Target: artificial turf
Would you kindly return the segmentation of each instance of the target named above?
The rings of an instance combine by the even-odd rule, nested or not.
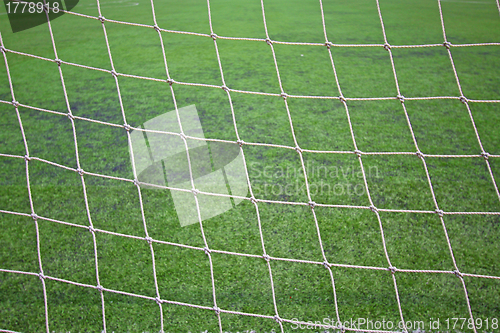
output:
[[[370,209],[315,207],[315,211],[327,262],[348,266],[331,268],[335,283],[339,318],[344,322],[360,318],[398,323],[401,318],[390,270],[358,269],[351,265],[388,268],[377,216]],[[441,221],[437,214],[385,211],[379,213],[391,264],[399,269],[454,271],[454,267]],[[404,103],[421,152],[436,155],[477,155],[482,154],[466,106],[457,99],[408,100]],[[322,265],[270,260],[276,305],[280,318],[314,322],[337,318],[330,274]],[[450,318],[470,318],[461,280],[452,274],[395,272],[403,318],[410,323],[423,321],[427,332],[430,320],[440,319],[440,331],[472,331],[467,325],[451,327]],[[500,212],[500,202],[483,157],[456,158],[425,157],[438,206],[445,212]],[[380,209],[435,211],[435,207],[423,164],[416,155],[361,155],[373,204]],[[274,316],[273,293],[265,259],[212,252],[215,292],[220,309]],[[209,307],[214,307],[209,261],[204,251],[153,242],[158,289],[162,299]],[[148,241],[95,232],[100,282],[105,288],[156,298],[152,259]],[[45,276],[96,286],[93,235],[86,229],[38,219],[40,254]],[[265,250],[272,257],[324,262],[310,206],[258,203]],[[349,114],[358,149],[364,152],[417,152],[400,100],[348,100]],[[443,219],[460,272],[500,277],[500,215],[445,215]],[[308,203],[300,157],[293,149],[256,145],[243,145],[250,180],[256,199]],[[88,227],[89,223],[81,179],[77,173],[33,159],[28,163],[32,202],[36,215]],[[340,100],[287,98],[296,138],[301,149],[354,152],[346,110]],[[351,153],[337,154],[303,152],[314,203],[370,207],[357,155]],[[397,91],[388,51],[380,47],[331,47],[341,90],[347,98],[396,97]],[[461,96],[445,46],[391,49],[402,95],[407,97]],[[121,234],[146,237],[137,188],[130,182],[85,175],[88,208],[94,228]],[[273,44],[284,90],[288,95],[339,96],[326,46]],[[217,40],[226,85],[233,90],[281,94],[271,50],[265,41]],[[104,328],[99,290],[45,278],[49,332],[101,332]],[[295,146],[283,97],[231,92],[238,132],[243,142]],[[124,125],[115,80],[110,73],[61,64],[69,103],[73,115],[120,125]],[[125,129],[77,119],[75,123],[81,167],[85,172],[134,179]],[[116,72],[167,80],[159,37],[155,29],[105,22]],[[0,271],[0,331],[46,332],[45,307],[40,277]],[[389,44],[393,45],[442,44],[443,40],[437,0],[379,1]],[[68,113],[56,63],[6,52],[16,100],[25,105]],[[177,81],[222,86],[222,81],[213,40],[209,37],[162,32],[170,76]],[[18,107],[30,155],[76,169],[75,144],[70,120],[66,116]],[[68,62],[111,70],[101,21],[65,14],[51,22],[59,59]],[[335,44],[385,44],[375,0],[323,1],[328,40]],[[257,255],[263,255],[257,215],[253,202],[245,200],[232,209],[203,222],[203,230],[210,249]],[[495,1],[441,1],[448,42],[455,44],[500,42],[500,16]],[[269,37],[277,41],[325,43],[319,1],[264,0]],[[500,100],[500,45],[450,48],[465,98],[480,100]],[[144,218],[151,239],[204,248],[199,223],[181,228],[169,190],[141,188]],[[196,105],[206,138],[237,141],[227,93],[219,88],[173,84],[178,107]],[[0,213],[0,269],[39,273],[36,226],[31,217]],[[127,123],[134,127],[176,108],[167,82],[118,76]],[[106,332],[159,332],[160,311],[156,301],[104,290]],[[259,0],[210,0],[214,33],[220,36],[266,38]],[[206,2],[201,0],[154,1],[159,28],[210,34]],[[24,159],[0,155],[0,210],[31,214]],[[492,321],[500,315],[500,280],[465,276],[464,280],[478,331],[495,332]],[[165,332],[219,332],[219,324],[214,310],[162,303]],[[0,20],[3,43],[7,49],[54,59],[54,52],[47,24],[12,34],[6,14]],[[500,155],[500,103],[470,103],[470,109],[486,153]],[[0,154],[24,156],[26,152],[16,110],[11,104],[0,103]],[[141,0],[101,1],[103,15],[107,19],[153,25],[150,1]],[[220,313],[223,332],[280,332],[275,319]],[[0,101],[12,101],[6,68],[3,61],[0,65]],[[98,17],[95,2],[82,0],[72,11]],[[500,160],[494,156],[488,159],[497,182],[500,178]],[[296,324],[282,323],[286,333],[301,329]],[[323,331],[317,327],[309,327],[308,331]]]

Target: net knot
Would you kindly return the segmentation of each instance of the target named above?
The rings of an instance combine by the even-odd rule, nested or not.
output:
[[[285,99],[289,97],[289,95],[287,93],[283,92],[280,94],[282,98],[283,97]]]
[[[222,85],[221,87],[224,91],[229,92],[229,88],[225,85]]]
[[[194,187],[191,191],[195,196],[201,193],[200,192],[200,191],[195,188]]]
[[[155,300],[155,301],[159,306],[162,302],[161,300],[160,297],[156,297]]]
[[[180,135],[179,135],[182,140],[186,140],[186,135],[184,133],[180,133]]]
[[[261,257],[265,260],[267,261],[265,262],[269,262],[270,260],[270,256],[268,254],[265,254]]]
[[[354,149],[354,153],[359,157],[361,157],[362,153],[360,150],[356,149],[355,151]]]
[[[95,288],[101,292],[105,291],[104,290],[104,287],[103,286],[99,284],[100,285],[95,286],[97,287]]]
[[[378,209],[373,205],[372,205],[369,207],[371,211],[376,213],[377,211],[378,213]]]
[[[53,60],[55,61],[54,62],[59,66],[60,66],[62,62],[63,61],[57,58]]]
[[[19,107],[20,105],[20,103],[18,101],[14,100],[13,99],[12,104],[14,107]]]
[[[417,151],[416,154],[417,157],[421,159],[425,158],[424,157],[423,153],[421,151]]]
[[[215,306],[214,305],[213,309],[217,315],[219,315],[221,311],[219,307]]]
[[[328,41],[326,43],[325,41],[325,45],[329,50],[333,45],[334,44]]]
[[[237,140],[237,144],[241,147],[246,143],[242,140]]]
[[[464,96],[460,96],[459,100],[464,104],[466,104],[468,101],[468,99]]]
[[[115,77],[119,76],[118,75],[117,73],[114,69],[109,72]]]
[[[272,45],[273,43],[271,39],[267,38],[265,39],[267,40],[265,40],[268,45]]]
[[[324,263],[323,261],[323,266],[328,269],[330,268],[330,264],[326,261]]]
[[[397,95],[397,99],[403,103],[405,101],[405,97],[402,95]]]
[[[386,42],[383,46],[385,50],[389,51],[391,49],[391,45],[387,43]]]
[[[42,273],[44,272],[40,272],[38,275],[40,279],[41,280],[43,280],[47,277]]]
[[[133,184],[136,186],[139,186],[140,184],[138,179],[137,178],[133,180]]]
[[[98,18],[100,22],[101,20],[101,23],[104,23],[105,21],[106,20],[104,16],[100,15]]]
[[[160,29],[158,25],[156,24],[152,27],[158,32],[160,32]]]
[[[481,154],[481,155],[485,160],[489,160],[488,159],[490,156],[490,154],[486,152],[483,151]]]
[[[6,48],[2,45],[0,45],[0,52],[5,53],[6,52]]]
[[[88,229],[91,233],[95,233],[95,228],[93,226],[89,226]]]
[[[24,158],[25,161],[31,161],[31,157],[30,157],[27,155],[25,155]]]
[[[29,216],[33,217],[31,218],[36,221],[38,219],[38,215],[35,213],[33,213]]]
[[[298,146],[294,148],[296,152],[298,152],[300,155],[303,151],[302,148],[301,148]]]
[[[214,33],[213,33],[209,36],[211,36],[213,40],[215,40],[219,37]]]
[[[175,81],[173,79],[169,78],[165,81],[170,85],[172,85]]]
[[[342,103],[346,103],[346,101],[345,97],[341,95],[340,97],[339,95],[339,99]]]
[[[315,206],[317,204],[313,201],[309,201],[308,204],[312,210]]]
[[[125,123],[123,126],[124,128],[127,132],[130,131],[131,127],[129,124]]]
[[[67,116],[70,120],[74,120],[75,119],[73,114],[69,112],[68,111]]]
[[[85,173],[83,169],[79,168],[76,170],[79,175],[81,176],[85,175],[83,174]]]
[[[206,255],[210,255],[211,251],[209,248],[205,247],[204,249],[203,247],[204,252]]]
[[[439,209],[436,209],[435,211],[437,215],[438,213],[438,216],[443,217],[444,215],[444,211]]]
[[[278,316],[280,315],[276,315],[275,314],[274,319],[277,323],[281,323],[283,320]]]
[[[150,244],[152,244],[153,240],[150,236],[146,236],[148,237],[145,237],[145,240]]]
[[[393,266],[391,266],[387,269],[393,274],[397,272],[397,268]]]
[[[257,204],[257,199],[256,198],[252,196],[250,199],[250,200],[253,204]]]
[[[458,270],[456,270],[452,272],[458,277],[461,278],[463,278],[463,274]]]
[[[450,48],[452,45],[450,42],[446,41],[443,43],[443,47],[444,45],[447,49],[451,49]]]

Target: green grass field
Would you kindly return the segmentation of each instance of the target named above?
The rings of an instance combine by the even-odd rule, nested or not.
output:
[[[391,271],[349,267],[353,265],[388,268],[378,218],[370,209],[316,207],[315,211],[327,262],[346,266],[332,266],[340,320],[344,322],[360,318],[397,323],[401,320]],[[147,241],[96,231],[97,254],[100,284],[111,291],[103,291],[107,332],[159,332],[161,327],[160,309],[154,300],[112,292],[118,291],[155,298],[156,294],[150,247]],[[40,277],[6,271],[39,272],[36,226],[32,218],[0,212],[0,331],[46,332],[44,296]],[[437,214],[379,211],[391,264],[399,269],[455,271],[441,221]],[[472,332],[469,326],[446,326],[446,318],[470,318],[461,280],[453,274],[395,272],[403,318],[409,322],[424,321],[423,330]],[[329,271],[322,265],[271,259],[276,308],[281,318],[315,322],[338,318]],[[457,99],[407,100],[405,104],[418,145],[425,155],[477,155],[482,154],[466,106]],[[425,157],[439,209],[445,212],[500,212],[500,201],[483,157],[457,158]],[[361,155],[371,198],[378,209],[435,211],[435,207],[423,164],[416,155]],[[265,259],[212,252],[215,292],[219,309],[275,316],[269,271]],[[209,259],[202,250],[153,242],[160,299],[208,307],[214,306]],[[86,229],[41,219],[37,220],[41,260],[45,276],[96,286],[93,234]],[[259,202],[258,207],[266,252],[272,257],[324,262],[310,206]],[[443,215],[458,269],[463,273],[500,277],[500,215]],[[362,152],[417,152],[400,101],[392,100],[347,100],[355,141]],[[272,201],[308,202],[299,154],[292,149],[253,145],[242,145],[255,198]],[[89,227],[81,178],[77,173],[33,159],[28,163],[33,208],[37,216]],[[345,108],[339,100],[287,98],[298,144],[303,149],[353,152],[354,148]],[[357,155],[303,152],[314,203],[370,207]],[[389,54],[383,47],[331,47],[342,92],[346,98],[395,97],[397,92]],[[446,47],[392,48],[401,94],[408,97],[460,96]],[[84,175],[90,215],[95,229],[145,238],[138,192],[134,183]],[[281,94],[270,46],[263,41],[216,40],[227,86],[232,89]],[[290,95],[339,96],[326,46],[274,45],[284,91]],[[239,133],[244,142],[295,146],[283,97],[230,92]],[[4,155],[27,155],[15,107],[0,102],[0,211],[31,214],[24,159]],[[85,172],[134,179],[125,129],[77,119],[75,123],[81,167]],[[100,291],[46,278],[49,332],[100,332],[104,329]],[[61,64],[72,114],[80,117],[124,125],[115,80],[110,73]],[[161,44],[155,29],[105,22],[116,72],[166,80]],[[437,0],[380,0],[388,42],[392,45],[440,44],[444,42]],[[24,105],[68,113],[56,63],[6,52],[16,100]],[[170,76],[177,81],[222,86],[222,81],[213,40],[208,37],[162,32]],[[77,165],[71,122],[66,116],[20,107],[19,111],[30,155],[75,169]],[[328,39],[335,44],[385,44],[375,0],[323,0]],[[50,22],[60,60],[110,70],[111,66],[100,21],[67,14]],[[500,15],[495,0],[473,1],[441,0],[448,41],[453,44],[500,43]],[[325,43],[318,0],[264,0],[269,37],[276,41]],[[234,208],[202,223],[209,249],[263,255],[256,209],[252,201],[245,200]],[[500,100],[500,45],[450,48],[465,98],[478,100]],[[151,239],[201,248],[205,247],[199,223],[181,228],[169,190],[141,188],[146,226]],[[229,101],[223,89],[173,84],[178,107],[196,105],[206,138],[237,141]],[[168,83],[118,76],[127,122],[134,128],[175,108]],[[214,33],[220,36],[266,38],[259,0],[210,0]],[[159,28],[211,34],[205,0],[154,1]],[[500,313],[500,280],[463,276],[479,332],[497,332]],[[164,332],[220,332],[218,319],[213,310],[162,303]],[[55,59],[47,24],[13,34],[2,6],[0,28],[6,49]],[[500,103],[468,103],[486,153],[500,156]],[[149,0],[102,1],[102,13],[107,19],[154,25]],[[222,332],[280,332],[280,326],[272,319],[220,313]],[[4,60],[0,65],[0,100],[11,103],[12,99]],[[98,17],[95,1],[82,0],[72,11]],[[500,183],[500,158],[489,157],[492,173]],[[283,322],[284,332],[302,331],[297,324]],[[428,321],[439,318],[441,327],[433,330]],[[308,327],[307,332],[322,332],[321,328]]]

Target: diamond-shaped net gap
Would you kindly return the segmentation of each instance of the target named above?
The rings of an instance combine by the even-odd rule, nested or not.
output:
[[[462,272],[457,264],[444,219],[445,215],[500,215],[500,212],[483,212],[445,211],[441,209],[436,198],[426,158],[483,158],[493,186],[500,201],[500,193],[489,161],[500,157],[485,151],[470,108],[470,103],[500,103],[500,100],[474,100],[464,96],[451,49],[491,45],[500,46],[500,43],[451,44],[447,39],[441,0],[437,0],[444,42],[435,44],[409,45],[391,45],[387,38],[381,7],[378,0],[376,2],[384,44],[335,44],[329,40],[326,26],[323,1],[318,0],[325,43],[291,42],[272,40],[268,30],[264,0],[261,0],[263,27],[266,39],[219,36],[213,30],[210,0],[207,0],[207,6],[210,34],[162,29],[157,23],[154,0],[150,0],[154,25],[138,24],[107,19],[102,15],[100,1],[97,0],[98,17],[62,10],[66,13],[101,22],[109,58],[111,70],[72,63],[59,59],[51,22],[47,20],[54,53],[53,59],[12,50],[5,46],[0,34],[0,48],[4,59],[12,101],[0,101],[13,106],[18,120],[25,151],[25,156],[0,153],[3,158],[24,159],[31,214],[0,209],[0,213],[30,217],[34,220],[39,272],[22,271],[0,268],[1,272],[37,276],[41,280],[44,300],[45,330],[50,333],[49,321],[50,309],[47,298],[46,281],[51,280],[98,290],[101,298],[102,330],[107,331],[104,292],[126,295],[156,302],[159,307],[161,332],[165,332],[163,304],[170,304],[212,311],[216,314],[220,333],[224,331],[221,319],[221,313],[264,318],[275,320],[284,333],[283,323],[308,324],[307,322],[290,318],[282,318],[276,298],[272,266],[272,261],[291,262],[314,265],[323,265],[329,272],[334,302],[336,325],[315,324],[317,328],[350,331],[364,331],[383,332],[387,330],[369,330],[343,326],[339,310],[335,281],[332,267],[349,268],[390,272],[392,279],[401,322],[406,323],[398,290],[397,273],[418,273],[449,274],[457,276],[461,283],[473,331],[478,332],[464,277],[471,277],[500,280],[500,276],[488,276]],[[145,185],[193,194],[204,248],[154,239],[149,236],[141,188],[144,183],[139,181],[134,159],[130,130],[172,135],[182,139],[187,157],[191,190],[152,184]],[[455,270],[451,271],[398,269],[392,265],[387,248],[380,212],[438,214]],[[372,211],[377,218],[387,267],[376,267],[332,263],[327,260],[316,213],[316,207],[359,209]],[[465,104],[479,147],[479,154],[459,155],[427,154],[420,150],[405,103],[413,100],[457,100]],[[435,211],[376,208],[370,193],[362,157],[371,155],[413,155],[421,160],[434,205]],[[213,253],[264,259],[267,266],[274,310],[273,314],[248,313],[219,308],[217,304],[216,282],[212,260]],[[262,255],[224,251],[211,248],[205,235],[198,196],[200,194],[212,196],[229,197],[250,201],[255,209],[262,251]],[[153,244],[155,243],[202,251],[208,256],[213,299],[213,306],[209,307],[162,298],[159,291]],[[151,255],[156,293],[154,297],[122,291],[101,285],[99,277],[98,249],[96,239],[98,233],[146,241],[149,245]],[[314,221],[323,262],[315,261],[274,257],[266,252],[259,207],[262,203],[281,204],[309,207]],[[96,277],[95,285],[84,284],[44,274],[40,244],[39,221],[46,221],[76,228],[88,229],[92,235]],[[416,151],[384,152],[363,152],[358,149],[355,132],[352,125],[349,105],[350,101],[378,101],[399,99]],[[295,151],[300,159],[308,202],[296,202],[261,199],[255,197],[245,155],[245,146],[271,147]],[[294,125],[289,106],[289,99],[316,99],[340,101],[345,109],[354,151],[333,151],[304,149],[300,147],[295,134]],[[81,180],[88,222],[88,226],[81,225],[37,215],[31,191],[29,166],[31,161],[37,161],[77,173]],[[315,203],[312,199],[304,153],[321,154],[353,154],[357,156],[365,189],[370,205],[366,206]],[[243,197],[200,191],[195,185],[187,139],[238,144],[244,165],[245,175],[251,197]],[[429,48],[445,47],[453,70],[460,96],[405,97],[401,93],[392,49]],[[347,48],[383,48],[388,52],[394,77],[396,96],[358,98],[345,97],[342,92],[331,48]],[[86,175],[133,183],[137,189],[145,237],[141,237],[95,228],[92,220],[85,183]],[[196,86],[224,90],[228,100],[236,136],[234,141],[202,138],[188,135],[184,132],[174,89],[175,85]],[[279,44],[318,47],[326,47],[331,65],[332,74],[338,89],[338,96],[290,95],[284,90],[274,46]],[[81,168],[75,119],[125,129],[131,155],[134,180],[85,171]],[[275,93],[239,90],[227,86],[217,40],[240,40],[267,44],[272,54],[277,78],[281,92]],[[123,124],[117,124],[74,115],[69,102],[61,64],[112,74],[115,81]],[[155,30],[158,34],[164,62],[165,78],[146,77],[116,72],[106,27],[107,22],[134,26]],[[120,87],[120,78],[126,77],[160,82],[168,85],[173,101],[180,132],[155,131],[150,129],[132,127],[128,124]],[[240,136],[231,94],[263,95],[283,98],[294,146],[246,141]],[[57,64],[67,109],[66,113],[24,104],[15,98],[15,89],[8,61],[8,53],[30,57]],[[176,81],[170,74],[162,33],[194,35],[213,39],[222,82],[220,86],[200,83]],[[30,155],[19,107],[70,118],[72,126],[76,161],[76,168],[70,167]],[[495,1],[500,14],[499,0]],[[409,331],[403,324],[402,331]],[[46,5],[45,10],[51,9]]]

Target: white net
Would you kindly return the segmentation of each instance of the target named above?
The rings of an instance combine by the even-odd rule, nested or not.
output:
[[[111,20],[103,17],[99,0],[97,4],[98,17],[62,10],[68,15],[101,22],[109,58],[110,69],[99,68],[68,62],[58,56],[57,40],[54,36],[50,19],[48,23],[54,56],[50,58],[24,53],[11,48],[0,38],[0,47],[4,59],[12,100],[0,100],[4,104],[11,106],[16,113],[25,149],[25,156],[0,153],[0,157],[24,160],[31,213],[0,209],[1,214],[19,215],[33,218],[36,232],[39,271],[21,271],[0,267],[2,273],[38,276],[43,287],[45,322],[45,332],[51,332],[50,322],[51,306],[47,296],[46,283],[50,280],[96,290],[101,294],[102,332],[108,332],[105,293],[114,293],[156,302],[159,308],[159,325],[161,332],[176,331],[175,327],[169,326],[163,307],[168,304],[211,311],[216,314],[219,332],[226,332],[221,315],[229,314],[267,319],[277,322],[282,333],[291,325],[308,325],[308,318],[294,318],[282,316],[277,298],[272,262],[282,262],[324,266],[330,277],[330,287],[333,303],[331,324],[316,323],[313,329],[375,332],[412,331],[412,327],[408,327],[398,288],[398,276],[405,273],[420,274],[444,274],[457,276],[463,290],[463,299],[468,311],[467,326],[475,332],[479,331],[464,277],[500,280],[500,276],[484,275],[463,271],[455,259],[453,246],[447,231],[446,217],[454,215],[481,215],[500,216],[500,211],[446,211],[439,205],[429,171],[428,158],[457,159],[481,159],[499,201],[500,195],[491,162],[500,157],[485,150],[470,105],[490,103],[498,105],[500,100],[467,98],[462,90],[461,81],[454,62],[453,50],[487,46],[500,46],[500,43],[453,44],[448,41],[441,1],[437,1],[444,42],[421,45],[391,45],[386,35],[383,12],[378,0],[376,2],[384,44],[337,44],[328,36],[323,1],[318,0],[324,36],[324,43],[289,42],[272,39],[266,20],[265,0],[260,1],[265,39],[218,36],[212,25],[211,2],[207,1],[210,33],[166,30],[158,25],[155,11],[158,1],[151,1],[153,23],[149,25]],[[421,214],[436,214],[440,221],[454,270],[404,269],[393,266],[387,246],[381,212]],[[344,268],[390,272],[401,327],[358,328],[345,325],[337,294],[334,268]],[[319,207],[372,211],[377,220],[387,265],[378,267],[331,262],[326,254],[316,211]],[[408,101],[457,100],[465,105],[478,145],[477,154],[428,154],[421,150],[406,106]],[[401,155],[415,156],[421,161],[435,210],[399,209],[378,208],[372,198],[363,159],[367,156],[384,156]],[[236,311],[218,306],[217,281],[212,260],[214,253],[260,259],[266,262],[274,312],[270,314]],[[206,254],[208,260],[213,302],[212,306],[187,303],[161,297],[155,264],[155,246],[159,244],[195,250]],[[149,244],[156,293],[154,297],[123,291],[101,283],[99,267],[99,250],[96,239],[98,233],[144,241]],[[40,250],[39,226],[41,222],[61,224],[74,228],[87,229],[92,233],[95,268],[95,284],[80,283],[44,273],[44,259]],[[260,208],[264,204],[277,204],[309,207],[323,261],[316,261],[277,257],[267,251],[262,228]],[[30,166],[33,160],[80,174],[88,222],[87,226],[38,215],[31,192],[30,177]],[[351,119],[350,103],[362,101],[386,101],[399,100],[414,146],[414,151],[378,152],[364,152],[358,149],[357,138]],[[271,200],[254,195],[254,187],[245,155],[247,146],[275,148],[295,152],[300,160],[307,201]],[[333,52],[334,48],[384,48],[391,63],[397,94],[393,96],[359,98],[344,96]],[[400,90],[398,71],[393,55],[394,49],[445,48],[460,95],[417,97],[403,96]],[[335,100],[343,104],[354,150],[313,150],[300,147],[289,101],[298,100]],[[309,171],[304,156],[305,154],[356,155],[362,177],[363,189],[369,201],[369,205],[330,204],[314,202],[308,175]],[[137,190],[145,237],[97,228],[94,224],[85,182],[89,176],[133,183]],[[291,95],[285,91],[280,74],[280,65],[275,50],[276,45],[293,45],[314,48],[325,48],[330,61],[332,77],[338,88],[338,96]],[[128,179],[84,170],[80,162],[76,120],[94,123],[126,130],[134,179]],[[234,89],[225,82],[224,63],[221,59],[218,44],[222,40],[267,44],[273,57],[275,70],[281,92],[275,93]],[[63,67],[72,66],[113,75],[123,123],[113,123],[75,115],[68,97]],[[115,67],[107,29],[110,24],[128,25],[156,31],[163,56],[164,77],[147,77],[118,72]],[[232,99],[235,94],[282,97],[294,146],[270,143],[250,142],[242,135]],[[16,85],[8,61],[11,55],[34,58],[57,64],[68,112],[61,112],[26,104],[16,98]],[[170,75],[164,37],[174,35],[193,35],[213,40],[222,81],[220,85],[178,81]],[[76,162],[75,168],[31,155],[19,108],[24,108],[69,118],[72,125]],[[203,221],[230,209],[242,201],[251,202],[254,208],[260,235],[261,255],[220,250],[212,247],[205,234]],[[205,246],[199,247],[156,239],[150,236],[143,200],[142,190],[153,188],[170,190],[181,226],[197,223]],[[195,107],[179,107],[176,95],[176,86],[193,86],[223,90],[226,94],[236,137],[232,140],[205,138]],[[169,89],[175,109],[160,119],[153,119],[138,128],[129,125],[121,91],[121,81],[124,77],[162,83]],[[216,159],[224,165],[233,164],[220,168],[219,173],[207,173]],[[232,156],[217,157],[217,148]],[[8,327],[0,327],[0,331],[11,332]],[[205,164],[192,163],[202,159]],[[495,1],[500,14],[499,0]],[[175,171],[180,164],[182,171]]]

